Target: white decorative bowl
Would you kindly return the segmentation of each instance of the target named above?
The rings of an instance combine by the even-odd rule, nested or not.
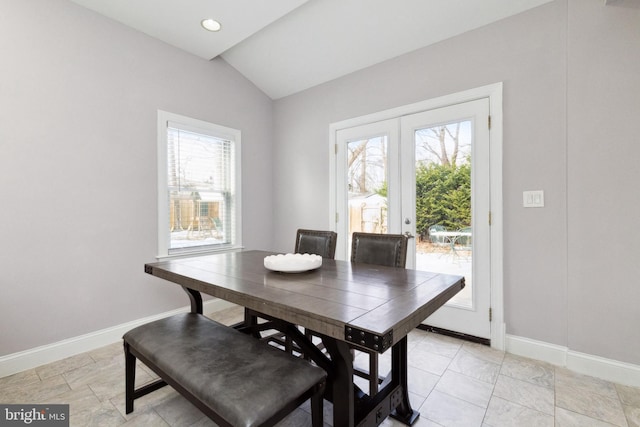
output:
[[[286,254],[272,255],[264,258],[264,267],[272,271],[291,273],[295,273],[313,270],[319,268],[322,264],[322,257],[318,255],[308,254],[295,254],[290,253]]]

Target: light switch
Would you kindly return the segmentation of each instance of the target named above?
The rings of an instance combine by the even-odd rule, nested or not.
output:
[[[523,191],[523,207],[544,207],[544,190],[537,190],[535,191]]]

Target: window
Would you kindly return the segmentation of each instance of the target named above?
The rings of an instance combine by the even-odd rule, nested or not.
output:
[[[236,248],[241,246],[240,195],[240,131],[163,111],[158,111],[158,190],[159,257]]]

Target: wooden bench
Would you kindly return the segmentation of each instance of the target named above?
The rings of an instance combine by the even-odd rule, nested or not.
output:
[[[146,324],[127,332],[124,336],[126,375],[126,414],[131,413],[136,399],[169,384],[220,426],[238,427],[243,426],[272,426],[308,399],[311,399],[313,427],[321,427],[323,423],[322,399],[327,372],[303,360],[292,356],[238,331],[195,313],[184,313]],[[159,380],[136,389],[134,385],[137,358],[159,375]]]

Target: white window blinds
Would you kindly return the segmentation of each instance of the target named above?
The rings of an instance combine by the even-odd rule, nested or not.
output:
[[[164,234],[159,240],[166,242],[166,255],[188,252],[222,249],[238,245],[238,175],[236,160],[239,132],[223,132],[228,129],[214,125],[210,128],[193,126],[186,120],[178,121],[166,120],[164,153],[166,174],[166,186],[160,199],[166,201],[164,214],[158,217],[164,219]]]

